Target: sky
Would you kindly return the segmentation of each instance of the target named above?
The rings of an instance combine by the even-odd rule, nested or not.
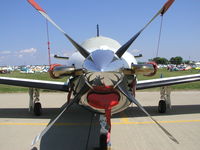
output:
[[[124,44],[128,40],[145,25],[162,6],[167,0],[82,0],[35,0],[62,29],[80,44],[89,38],[96,36],[96,24],[99,24],[100,28],[100,35],[108,37],[117,40],[120,44]],[[1,0],[0,11],[0,66],[5,65],[11,65],[48,64],[47,42],[46,29],[46,20],[25,0]],[[159,51],[158,56],[167,58],[168,59],[175,56],[180,56],[187,60],[191,60],[200,61],[200,0],[175,0],[174,4],[169,9],[164,16],[163,21],[163,25]],[[137,55],[142,52],[143,56],[139,61],[145,61],[156,56],[156,51],[161,17],[159,16],[147,29],[146,28],[129,49],[130,52],[140,51],[134,55]],[[51,53],[69,57],[75,50],[71,44],[54,26],[49,24],[49,30],[51,46]],[[57,62],[65,64],[65,61],[59,61],[53,58],[52,59],[52,64]]]

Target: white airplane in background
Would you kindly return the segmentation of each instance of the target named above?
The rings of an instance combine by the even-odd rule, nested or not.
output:
[[[40,115],[42,109],[38,98],[37,89],[48,89],[68,92],[68,103],[62,111],[33,141],[33,145],[49,130],[58,119],[72,104],[76,103],[85,107],[86,108],[91,110],[95,113],[101,113],[100,122],[101,127],[100,134],[100,149],[107,149],[111,145],[110,141],[111,125],[111,115],[122,111],[128,107],[133,103],[144,112],[147,116],[151,118],[170,139],[176,143],[179,142],[164,128],[147,112],[135,97],[135,91],[141,89],[166,86],[190,82],[200,81],[200,74],[157,79],[141,81],[136,81],[136,74],[142,74],[146,76],[151,76],[155,74],[157,70],[157,65],[152,62],[145,64],[138,64],[134,56],[127,51],[130,46],[141,33],[156,17],[165,13],[175,0],[168,0],[164,5],[148,23],[126,43],[122,46],[116,41],[107,37],[99,36],[88,39],[81,46],[61,29],[47,14],[34,0],[28,0],[29,3],[43,16],[65,35],[77,50],[69,59],[69,66],[66,66],[57,64],[51,65],[49,72],[52,78],[70,77],[66,83],[59,82],[24,79],[0,77],[0,84],[4,84],[27,87],[31,88],[30,93],[32,96],[29,109],[33,108],[35,114]],[[159,103],[159,111],[165,113],[168,101],[162,99]],[[71,99],[71,95],[74,95],[73,99]]]

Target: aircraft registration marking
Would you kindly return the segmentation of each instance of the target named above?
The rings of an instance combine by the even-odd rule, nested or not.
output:
[[[34,126],[46,126],[50,123],[30,123],[24,122],[25,123],[16,122],[0,122],[0,125],[19,125]],[[118,125],[133,124],[153,124],[155,123],[150,121],[148,122],[132,122],[125,120],[121,122],[113,122],[112,125]],[[200,120],[175,120],[173,121],[157,121],[160,123],[187,123],[196,122],[200,122]],[[89,125],[89,123],[56,123],[55,126],[74,126],[85,125]]]

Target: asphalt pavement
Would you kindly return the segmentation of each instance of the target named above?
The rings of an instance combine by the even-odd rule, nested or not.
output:
[[[157,113],[157,104],[159,100],[159,92],[138,92],[136,97],[148,112],[178,140],[180,144],[177,144],[172,141],[164,134],[162,130],[139,110],[136,106],[132,105],[124,111],[118,114],[112,116],[112,129],[111,134],[112,150],[189,150],[199,150],[200,146],[200,91],[183,91],[179,92],[172,92],[171,96],[172,102],[172,109],[164,114]],[[27,111],[29,99],[28,93],[13,93],[11,94],[0,94],[0,150],[29,150],[33,147],[30,146],[32,141],[35,137],[39,133],[58,115],[66,101],[66,93],[41,93],[40,97],[43,108],[43,115],[38,117]],[[99,146],[99,130],[100,128],[98,123],[99,115],[91,113],[90,111],[78,105],[75,105],[64,113],[55,124],[43,137],[35,146],[36,147],[41,150],[91,150]]]

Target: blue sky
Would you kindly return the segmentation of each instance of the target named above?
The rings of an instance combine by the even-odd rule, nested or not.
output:
[[[162,6],[167,0],[125,0],[121,1],[117,0],[53,0],[36,0],[52,19],[72,37],[78,42],[81,43],[85,40],[96,35],[96,24],[100,24],[100,34],[117,40],[121,44],[125,43],[132,36],[142,28],[147,22]],[[46,33],[46,26],[45,19],[34,9],[29,4],[26,0],[2,0],[0,7],[1,12],[0,15],[1,20],[0,27],[0,42],[0,65],[43,64],[48,64]],[[200,60],[200,0],[176,0],[172,7],[168,10],[164,16],[162,36],[160,45],[159,56],[162,57],[170,58],[174,56],[181,56],[185,59]],[[158,17],[140,36],[129,49],[131,50],[138,49],[144,56],[140,61],[145,61],[151,58],[155,57],[160,23],[160,17]],[[49,26],[52,54],[69,55],[73,52],[74,48],[60,32],[50,24]],[[58,60],[53,60],[54,63]]]

